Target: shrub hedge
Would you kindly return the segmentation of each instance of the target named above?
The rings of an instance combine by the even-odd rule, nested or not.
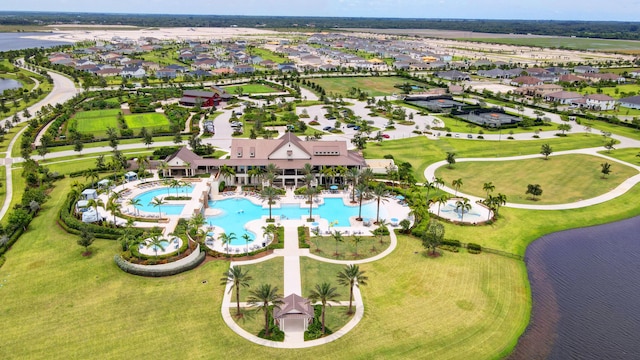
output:
[[[136,265],[128,262],[122,258],[119,254],[114,256],[114,260],[120,269],[128,273],[135,275],[151,277],[159,277],[170,276],[194,269],[203,262],[206,256],[206,252],[200,251],[197,256],[193,258],[193,260],[187,263],[176,266],[172,268],[159,268],[152,265]]]

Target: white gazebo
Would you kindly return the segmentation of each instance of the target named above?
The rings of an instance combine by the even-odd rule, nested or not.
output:
[[[278,308],[274,308],[273,313],[274,319],[279,326],[280,330],[285,331],[285,324],[297,325],[302,323],[304,331],[306,331],[309,324],[313,321],[314,315],[314,310],[308,299],[306,299],[296,294],[291,294],[283,299],[283,304]]]

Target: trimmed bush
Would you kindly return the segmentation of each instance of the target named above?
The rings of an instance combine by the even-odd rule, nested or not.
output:
[[[473,243],[468,243],[467,245],[467,249],[469,253],[475,254],[479,254],[482,250],[482,249],[481,245]]]
[[[299,248],[310,248],[310,245],[308,244],[309,238],[309,228],[304,226],[300,226],[299,228],[298,226],[298,234]]]
[[[128,273],[135,275],[151,277],[159,277],[170,276],[194,269],[203,262],[206,256],[206,252],[200,251],[197,256],[193,257],[192,261],[177,266],[173,268],[158,268],[151,265],[143,266],[145,265],[136,265],[128,262],[119,255],[114,255],[114,260],[120,269]]]

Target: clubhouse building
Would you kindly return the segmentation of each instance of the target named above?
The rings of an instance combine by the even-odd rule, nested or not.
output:
[[[363,156],[357,151],[348,150],[346,141],[304,141],[289,132],[278,139],[232,139],[230,159],[218,159],[202,158],[185,147],[165,159],[166,164],[162,169],[164,176],[194,176],[200,174],[219,172],[221,167],[230,167],[236,173],[228,176],[219,175],[217,179],[225,181],[227,185],[261,185],[261,179],[250,170],[258,168],[264,171],[270,163],[279,169],[274,183],[275,187],[292,186],[298,187],[303,185],[304,175],[303,169],[307,163],[312,165],[317,184],[334,183],[343,183],[346,170],[353,168],[361,169],[367,166]]]

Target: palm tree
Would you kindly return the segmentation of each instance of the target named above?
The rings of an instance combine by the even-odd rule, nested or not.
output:
[[[268,201],[269,209],[269,219],[271,222],[272,218],[272,204],[279,198],[278,191],[274,188],[270,186],[265,188],[261,191],[260,196],[262,197],[263,201],[267,200]]]
[[[225,164],[221,166],[220,165],[219,171],[220,175],[228,180],[230,180],[236,173],[234,169],[232,167]]]
[[[327,303],[331,301],[335,301],[340,295],[336,292],[337,288],[326,282],[321,283],[323,284],[316,284],[315,289],[310,292],[309,297],[310,300],[315,302],[320,301],[322,305],[322,316],[321,314],[322,332],[324,335],[325,331],[325,311]]]
[[[85,173],[85,179],[91,179],[92,183],[92,188],[95,188],[95,181],[99,179],[99,177],[98,173],[94,170],[87,170]]]
[[[355,249],[355,253],[354,254],[357,259],[358,256],[358,244],[362,242],[365,239],[361,236],[353,236],[352,241],[354,244]]]
[[[226,286],[229,282],[234,285],[229,289],[229,293],[231,293],[235,287],[236,297],[237,311],[237,315],[240,316],[240,287],[249,287],[249,281],[253,280],[251,276],[248,274],[248,270],[243,272],[242,267],[238,266],[231,266],[227,271],[223,273],[223,277],[221,279],[221,284]]]
[[[494,191],[495,190],[495,186],[491,183],[493,182],[488,182],[483,184],[483,190],[487,192],[487,197],[489,197],[489,193]]]
[[[150,203],[153,207],[157,207],[159,212],[159,216],[157,217],[161,218],[161,206],[167,203],[162,199],[157,197],[154,197],[152,201]]]
[[[249,305],[257,307],[256,312],[261,310],[264,312],[265,328],[265,337],[269,338],[269,311],[271,306],[278,308],[283,304],[282,295],[278,293],[278,287],[270,284],[262,284],[255,289],[250,291],[250,295],[248,299],[247,298]]]
[[[158,249],[165,250],[164,245],[165,244],[167,240],[161,237],[161,234],[154,233],[147,241],[146,246],[148,248],[153,247],[155,253],[156,259],[158,256]]]
[[[444,179],[440,177],[435,177],[433,181],[434,185],[437,188],[435,189],[440,189],[441,187],[445,185]]]
[[[603,180],[607,175],[611,173],[611,164],[607,162],[605,162],[601,164],[601,170]]]
[[[248,244],[251,239],[249,235],[246,233],[244,233],[242,237],[245,241],[246,247],[246,254],[248,257]]]
[[[139,211],[138,206],[141,206],[142,204],[140,199],[138,198],[132,198],[128,200],[128,204],[129,206],[133,206],[137,216],[138,214],[139,216]]]
[[[356,191],[358,196],[359,205],[359,209],[358,218],[355,220],[362,221],[362,218],[361,213],[363,197],[367,196],[369,189],[366,183],[362,182],[363,183],[359,183],[356,187]]]
[[[166,176],[166,172],[169,168],[169,165],[164,161],[160,161],[157,168],[160,171],[162,171],[162,175],[163,177]]]
[[[103,207],[103,209],[105,205],[102,199],[98,198],[94,198],[96,199],[92,199],[88,200],[87,206],[94,207],[94,209],[97,215],[97,208],[99,207]]]
[[[438,211],[437,215],[439,216],[441,205],[442,205],[446,204],[449,199],[448,196],[449,195],[443,194],[439,196],[436,201],[437,201],[438,205]]]
[[[499,209],[501,206],[506,204],[507,200],[507,196],[501,193],[498,193],[497,195],[493,197],[493,202],[495,210],[495,215],[498,215],[499,211]]]
[[[111,212],[113,217],[113,223],[115,226],[116,222],[116,213],[120,211],[121,205],[115,201],[108,201],[106,208],[106,210]]]
[[[269,181],[269,187],[273,187],[273,184],[277,178],[278,178],[281,173],[281,169],[280,169],[273,163],[269,163],[266,168],[267,177],[266,177]]]
[[[305,194],[310,198],[308,199],[309,205],[309,216],[308,221],[313,221],[312,208],[313,210],[313,199],[319,192],[319,190],[315,187],[307,186],[305,190]]]
[[[464,212],[466,211],[470,211],[472,207],[472,206],[467,198],[463,198],[462,200],[458,200],[455,205],[456,207],[456,211],[461,210],[460,214],[461,216],[461,221],[463,221]]]
[[[379,221],[379,214],[380,206],[381,202],[385,202],[389,201],[385,198],[388,194],[385,183],[378,182],[373,188],[371,192],[371,194],[376,200],[377,204],[376,221],[376,225]]]
[[[350,294],[349,307],[348,313],[351,314],[352,312],[353,292],[354,286],[367,285],[368,277],[364,275],[365,271],[360,271],[359,266],[354,264],[348,265],[339,272],[337,276],[339,285],[348,286],[350,290]]]
[[[236,236],[235,233],[231,232],[232,233],[227,234],[224,232],[219,235],[218,240],[221,240],[223,247],[226,243],[226,252],[228,256],[229,254],[229,244],[234,240],[236,240]]]
[[[459,178],[452,181],[452,186],[454,186],[455,190],[455,196],[457,196],[457,193],[459,189],[463,184],[463,182],[461,178]]]
[[[453,168],[453,166],[456,162],[455,158],[456,154],[452,152],[447,152],[446,155],[446,159],[449,168]]]
[[[181,186],[182,185],[180,181],[176,179],[171,179],[169,182],[169,187],[176,190],[176,197],[180,196],[179,195],[179,189]]]
[[[435,190],[436,189],[436,185],[435,182],[429,182],[427,179],[423,185],[426,189],[427,193],[426,194],[427,205],[428,203],[429,205],[430,199],[429,195],[431,190]]]
[[[359,170],[355,167],[354,167],[347,169],[346,177],[347,181],[351,183],[352,187],[351,198],[351,202],[355,204],[355,188],[360,174]]]
[[[341,233],[339,231],[335,230],[331,233],[331,234],[334,239],[336,242],[336,250],[334,256],[335,254],[336,258],[339,256],[338,247],[339,242],[343,242],[343,237]]]
[[[263,169],[259,167],[254,167],[247,171],[247,175],[249,176],[249,183],[252,183],[252,179],[255,178],[260,178],[261,174],[263,174]]]

